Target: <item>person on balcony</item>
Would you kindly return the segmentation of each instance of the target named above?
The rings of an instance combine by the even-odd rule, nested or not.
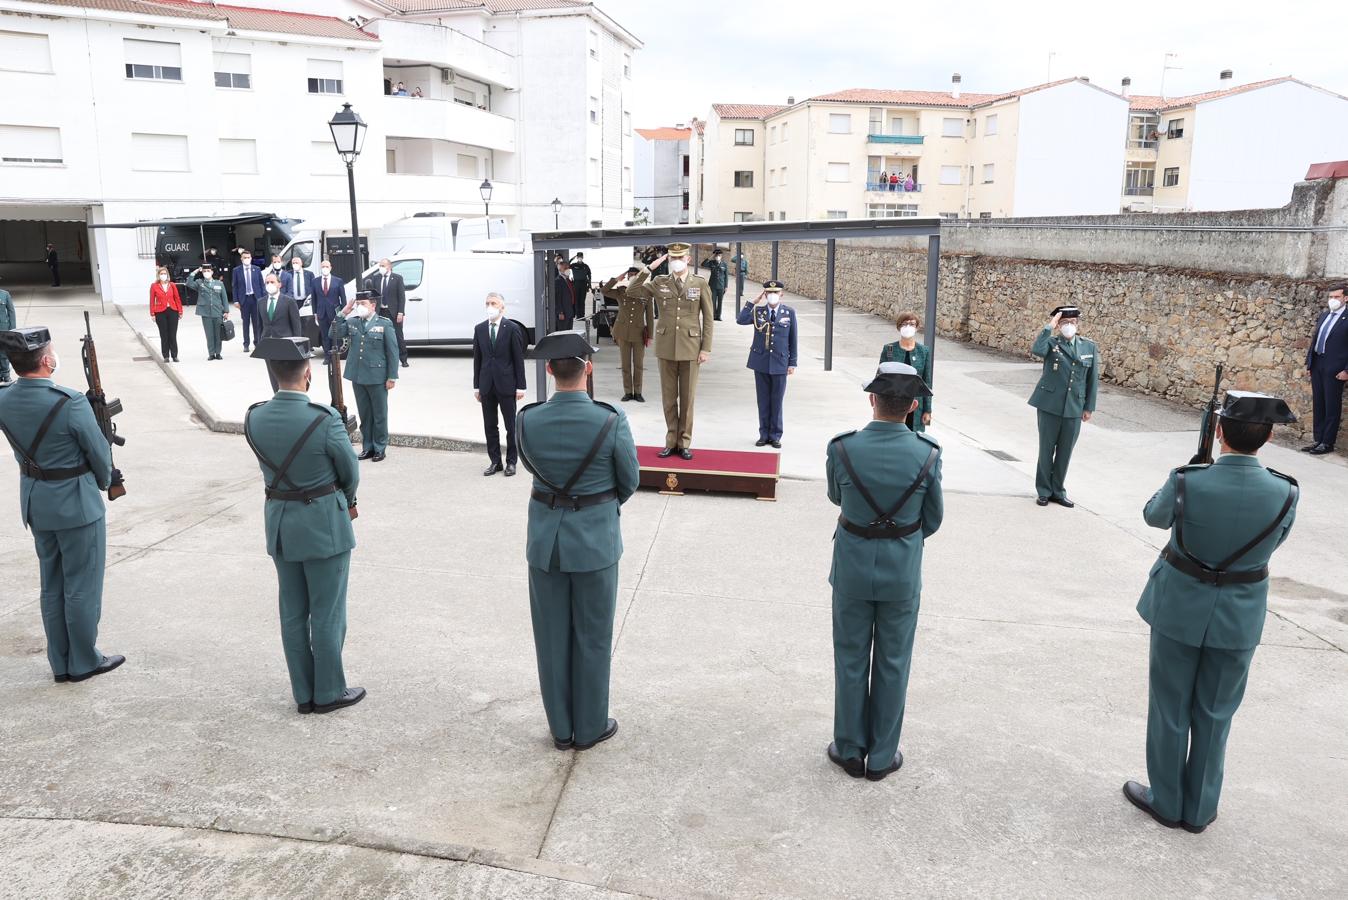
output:
[[[399,96],[406,97],[408,94],[403,82],[399,81],[395,86],[393,93],[394,96]]]
[[[888,172],[882,171],[879,176],[879,180],[878,183],[881,190],[884,190],[888,182]]]
[[[890,191],[897,191],[899,183],[899,178],[897,174],[891,174],[890,179]]]
[[[915,190],[915,183],[911,174],[909,174],[904,181],[904,192],[911,192]]]

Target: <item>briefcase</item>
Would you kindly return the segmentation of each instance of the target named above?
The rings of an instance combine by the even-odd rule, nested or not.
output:
[[[233,321],[226,319],[221,322],[221,341],[229,341],[235,339],[235,327]]]

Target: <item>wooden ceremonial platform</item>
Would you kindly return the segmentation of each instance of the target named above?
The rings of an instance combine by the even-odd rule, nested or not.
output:
[[[693,448],[693,460],[685,460],[675,454],[663,460],[657,456],[663,447],[638,445],[637,450],[640,472],[640,487],[656,488],[663,494],[680,496],[687,490],[715,491],[753,494],[758,500],[774,500],[780,465],[780,454],[772,452],[731,451]]]

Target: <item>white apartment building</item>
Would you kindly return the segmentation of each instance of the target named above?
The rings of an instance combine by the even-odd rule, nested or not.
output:
[[[818,96],[784,106],[714,105],[705,133],[706,172],[703,220],[712,221],[926,216],[985,217],[1104,213],[1117,211],[1117,173],[1124,157],[1117,138],[1127,125],[1128,101],[1079,77],[1000,94],[963,93],[956,75],[950,92],[856,89]]]
[[[694,128],[680,125],[672,127],[637,129],[634,144],[636,171],[633,218],[647,225],[675,225],[689,223],[690,181],[690,140]]]
[[[1292,184],[1304,178],[1311,163],[1348,156],[1348,98],[1288,76],[1235,86],[1230,69],[1220,72],[1217,90],[1181,97],[1132,96],[1130,120],[1125,143],[1126,158],[1121,201],[1122,211],[1220,210],[1280,207],[1289,201]],[[1123,79],[1122,94],[1129,96],[1130,79]]]
[[[175,0],[0,0],[0,185],[0,267],[28,259],[35,230],[57,235],[63,261],[87,260],[96,290],[111,298],[140,303],[151,274],[145,230],[87,229],[89,224],[260,211],[338,228],[349,222],[346,169],[334,150],[326,122],[348,102],[370,127],[354,171],[362,229],[421,212],[476,216],[484,212],[479,185],[492,182],[491,216],[506,218],[512,231],[552,229],[554,199],[561,200],[560,226],[620,225],[631,217],[633,158],[629,103],[637,39],[591,3],[561,0],[267,0],[268,9]],[[421,97],[392,95],[398,81]]]

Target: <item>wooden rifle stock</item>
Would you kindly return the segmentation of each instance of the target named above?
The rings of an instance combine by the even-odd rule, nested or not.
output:
[[[349,415],[344,399],[344,390],[341,363],[341,344],[334,342],[332,348],[326,355],[326,360],[331,401],[331,405],[339,414],[349,436],[354,435],[357,423],[354,416]]]
[[[102,433],[109,443],[110,459],[112,447],[125,445],[125,438],[119,435],[113,418],[124,410],[119,399],[108,400],[102,385],[95,343],[92,333],[89,311],[85,310],[86,335],[82,339],[81,357],[88,388],[86,395]],[[126,494],[123,476],[114,463],[107,493],[110,502]]]

